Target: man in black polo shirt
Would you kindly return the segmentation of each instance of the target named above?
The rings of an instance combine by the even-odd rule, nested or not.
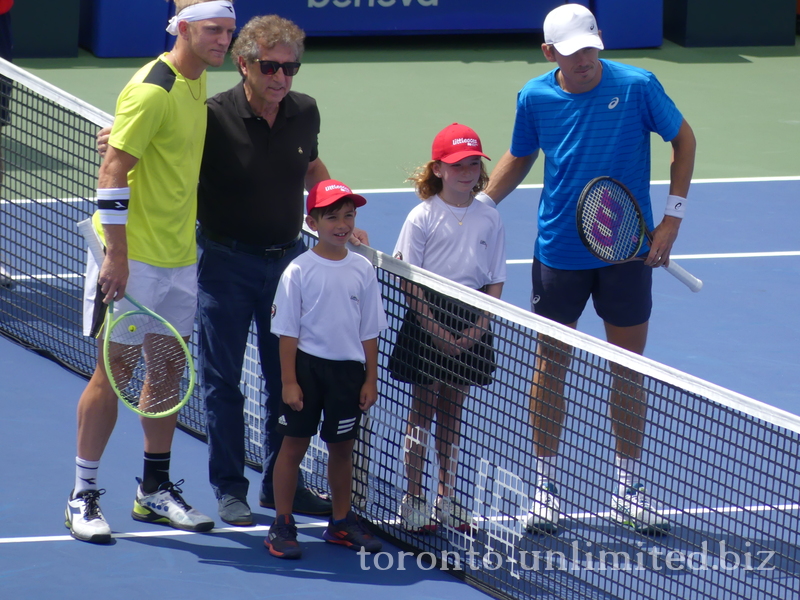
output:
[[[208,100],[209,118],[198,192],[198,243],[203,250],[198,265],[200,341],[199,346],[203,391],[206,402],[210,481],[218,499],[220,518],[231,525],[250,525],[253,519],[246,500],[249,482],[245,476],[244,399],[239,386],[250,323],[256,318],[260,359],[268,395],[264,439],[265,460],[260,505],[274,508],[272,489],[273,467],[283,438],[275,432],[282,400],[278,338],[270,334],[271,305],[282,271],[305,247],[300,237],[303,218],[303,190],[330,176],[318,155],[319,112],[313,97],[290,91],[303,49],[304,33],[292,22],[273,15],[254,18],[243,27],[231,52],[244,81]],[[308,490],[300,476],[293,512],[318,515],[331,514],[331,502]]]

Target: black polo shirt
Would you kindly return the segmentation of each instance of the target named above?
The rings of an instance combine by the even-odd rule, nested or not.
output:
[[[201,225],[214,233],[251,245],[268,246],[288,243],[298,235],[301,229],[304,211],[304,181],[309,163],[318,158],[318,135],[320,128],[320,117],[314,98],[291,91],[281,102],[277,116],[272,127],[261,117],[253,113],[241,83],[231,89],[208,99],[208,123],[198,191],[198,219]]]

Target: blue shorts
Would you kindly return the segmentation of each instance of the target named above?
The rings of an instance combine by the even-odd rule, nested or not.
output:
[[[365,380],[365,367],[361,362],[328,360],[310,355],[298,349],[296,361],[296,376],[303,393],[303,409],[296,412],[286,404],[281,402],[280,416],[276,431],[287,437],[308,438],[313,437],[317,432],[323,411],[325,416],[320,431],[320,438],[327,443],[334,443],[357,439],[362,413],[360,406],[360,393]]]
[[[652,267],[646,266],[642,259],[595,269],[579,270],[565,270],[550,268],[534,258],[532,272],[531,310],[539,315],[565,325],[577,322],[591,296],[597,314],[604,322],[617,327],[637,326],[649,320],[652,307]]]

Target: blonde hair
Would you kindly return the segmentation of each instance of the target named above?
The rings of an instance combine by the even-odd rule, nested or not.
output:
[[[414,183],[416,193],[421,199],[426,200],[440,193],[443,188],[442,178],[437,176],[432,167],[441,161],[432,160],[421,166],[406,180]],[[481,166],[479,179],[472,191],[474,195],[485,189],[489,178],[485,168],[485,162],[481,159]]]
[[[288,46],[294,53],[296,62],[300,60],[304,51],[305,32],[293,22],[277,15],[255,16],[247,22],[241,30],[231,50],[232,59],[241,73],[238,60],[240,56],[247,62],[252,62],[259,59],[262,49],[269,50],[280,44]]]

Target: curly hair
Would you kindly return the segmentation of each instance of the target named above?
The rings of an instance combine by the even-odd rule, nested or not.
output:
[[[293,22],[277,15],[255,16],[243,26],[231,50],[232,58],[238,69],[240,55],[247,63],[259,59],[262,49],[271,49],[280,44],[288,46],[295,55],[295,60],[300,61],[304,50],[305,33]]]
[[[443,183],[441,178],[434,174],[433,166],[441,161],[432,160],[421,166],[406,180],[414,183],[416,193],[421,199],[426,200],[440,193],[443,188]],[[485,162],[481,160],[481,167],[479,179],[472,191],[474,195],[485,189],[489,178],[485,168]]]

